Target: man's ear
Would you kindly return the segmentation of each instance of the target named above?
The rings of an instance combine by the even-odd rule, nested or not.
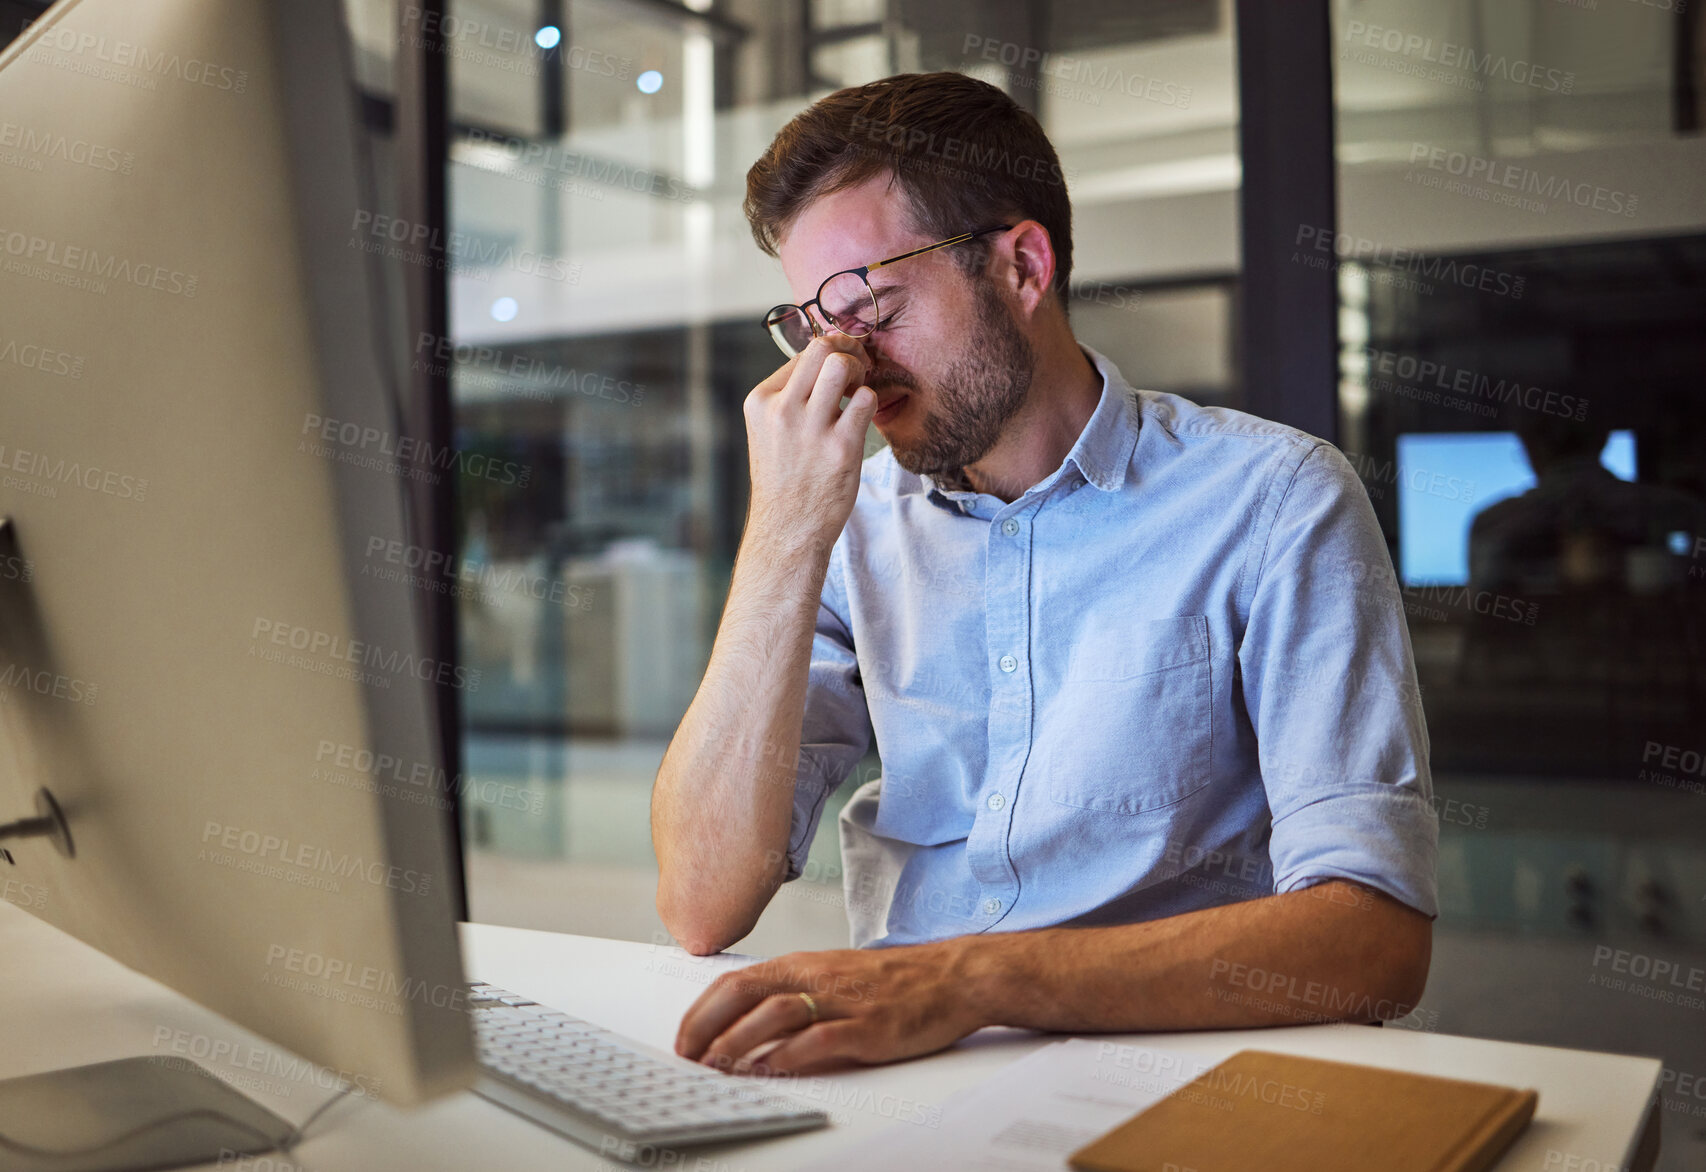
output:
[[[1049,300],[1056,268],[1056,256],[1047,229],[1033,218],[1019,221],[1004,244],[1013,257],[1007,273],[1008,291],[1018,299],[1021,308],[1027,317],[1034,315],[1041,306]]]

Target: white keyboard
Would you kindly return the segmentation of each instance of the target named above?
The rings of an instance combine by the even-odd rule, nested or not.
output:
[[[469,1002],[481,1075],[474,1088],[478,1094],[605,1154],[631,1160],[637,1148],[698,1144],[823,1127],[829,1121],[824,1111],[806,1108],[764,1091],[752,1080],[720,1073],[685,1059],[654,1053],[601,1027],[481,982],[471,982]]]

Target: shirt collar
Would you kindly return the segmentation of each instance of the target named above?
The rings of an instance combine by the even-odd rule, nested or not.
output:
[[[1095,411],[1066,459],[1075,465],[1088,482],[1105,491],[1114,492],[1122,489],[1127,476],[1140,425],[1140,413],[1135,392],[1110,360],[1090,347],[1080,343],[1080,348],[1091,361],[1103,379],[1103,391]]]
[[[1087,482],[1104,491],[1115,492],[1123,488],[1140,424],[1140,413],[1135,393],[1111,361],[1090,346],[1079,343],[1080,348],[1102,378],[1102,393],[1095,410],[1061,466],[1073,465]],[[958,488],[951,482],[939,482],[931,476],[917,477],[929,497],[951,508],[958,508],[956,502],[976,497],[975,492]]]

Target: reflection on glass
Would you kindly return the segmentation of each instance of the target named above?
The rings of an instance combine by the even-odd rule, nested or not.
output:
[[[1519,437],[1532,474],[1510,498],[1490,504],[1475,516],[1468,539],[1472,581],[1480,587],[1556,592],[1597,589],[1633,594],[1650,594],[1676,586],[1686,579],[1686,566],[1678,560],[1671,534],[1701,530],[1706,504],[1688,492],[1636,480],[1633,434],[1624,430],[1605,438],[1603,428],[1531,428]]]
[[[1483,569],[1473,577],[1480,587],[1509,576],[1490,574],[1485,565],[1497,556],[1494,533],[1503,529],[1491,507],[1509,498],[1527,497],[1543,473],[1550,493],[1561,463],[1543,453],[1537,460],[1527,438],[1506,432],[1472,432],[1468,433],[1404,434],[1397,437],[1398,534],[1400,575],[1405,585],[1464,585],[1470,581],[1471,546],[1481,547]],[[1597,438],[1590,436],[1585,461],[1624,481],[1635,481],[1634,433],[1621,431],[1611,434],[1597,452],[1591,449]],[[1515,508],[1528,507],[1520,500]]]
[[[1702,527],[1696,503],[1706,487],[1698,377],[1706,360],[1697,277],[1676,267],[1702,255],[1702,153],[1675,92],[1683,62],[1699,55],[1683,20],[1639,7],[1383,3],[1338,4],[1335,24],[1341,222],[1324,252],[1340,265],[1343,441],[1392,540],[1427,704],[1436,770],[1544,771],[1627,778],[1638,774],[1640,744],[1689,737],[1706,708],[1706,682],[1676,661],[1702,655],[1699,577],[1682,549]]]

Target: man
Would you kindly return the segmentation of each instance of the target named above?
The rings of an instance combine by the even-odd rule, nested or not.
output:
[[[748,176],[747,214],[760,245],[779,255],[794,300],[765,319],[790,360],[746,397],[752,498],[724,615],[704,681],[662,761],[652,801],[661,919],[691,953],[718,952],[747,934],[780,883],[798,875],[825,802],[875,738],[884,776],[861,787],[841,816],[854,949],[789,955],[718,978],[682,1020],[677,1051],[723,1069],[803,1072],[925,1055],[987,1024],[1076,1032],[1223,1027],[1404,1016],[1420,997],[1429,963],[1437,833],[1411,651],[1385,545],[1359,481],[1333,447],[1281,425],[1128,387],[1110,362],[1075,342],[1065,313],[1071,258],[1070,210],[1055,153],[1035,121],[995,88],[955,73],[901,76],[831,94],[789,123]],[[889,447],[860,463],[871,419]]]

